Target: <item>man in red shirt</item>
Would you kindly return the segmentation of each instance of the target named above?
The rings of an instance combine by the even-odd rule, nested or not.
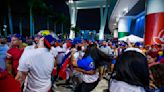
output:
[[[19,64],[19,60],[23,52],[24,48],[22,44],[22,38],[19,34],[15,34],[11,39],[11,46],[12,44],[11,48],[7,51],[7,57],[6,61],[7,71],[11,74],[15,76],[16,76],[17,72],[17,68]]]

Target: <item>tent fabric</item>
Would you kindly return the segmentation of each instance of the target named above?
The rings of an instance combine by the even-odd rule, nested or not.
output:
[[[127,41],[136,43],[137,42],[143,42],[144,40],[144,39],[134,35],[128,35],[130,36],[126,36],[124,37],[119,39],[120,41],[124,41],[127,42]]]

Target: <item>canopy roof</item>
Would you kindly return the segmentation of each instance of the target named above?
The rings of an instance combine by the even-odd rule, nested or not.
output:
[[[100,6],[105,7],[106,3],[106,0],[82,0],[78,1],[68,1],[67,4],[68,5],[76,7],[76,9],[89,9],[100,8]]]

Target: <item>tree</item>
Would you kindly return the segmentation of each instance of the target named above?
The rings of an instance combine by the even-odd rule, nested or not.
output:
[[[42,13],[46,10],[48,10],[46,3],[44,1],[46,0],[28,0],[28,5],[30,9],[29,8],[30,16],[30,35],[33,36],[35,32],[34,29],[34,24],[33,11],[34,9],[38,10],[36,9],[41,9],[38,11],[42,11],[39,13]]]
[[[19,27],[20,35],[22,35],[22,21],[23,17],[20,16],[19,19]]]
[[[13,34],[13,25],[11,12],[10,0],[7,1],[8,7],[8,13],[9,25],[10,33]]]
[[[64,34],[67,32],[63,30],[65,29],[64,28],[70,29],[70,27],[69,18],[62,13],[57,14],[59,13],[54,13],[52,17],[50,17],[51,22],[54,24],[54,30],[56,28],[56,24],[57,25],[61,27],[61,33]]]
[[[80,28],[78,27],[72,27],[71,30],[75,32],[75,37],[80,35]]]

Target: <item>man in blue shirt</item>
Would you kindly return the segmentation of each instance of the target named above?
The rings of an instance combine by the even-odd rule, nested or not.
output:
[[[5,57],[6,59],[6,53],[9,48],[7,44],[6,43],[6,39],[4,38],[0,38],[0,68],[3,70],[7,69],[6,68]]]

